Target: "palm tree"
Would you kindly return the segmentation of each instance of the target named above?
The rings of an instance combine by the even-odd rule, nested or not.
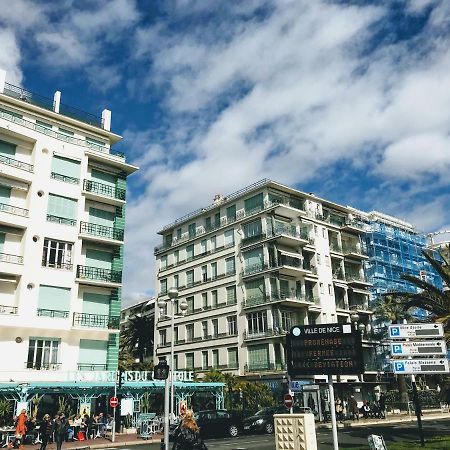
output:
[[[129,319],[124,329],[120,335],[120,345],[121,351],[128,351],[134,355],[136,355],[140,363],[144,363],[144,357],[148,351],[152,351],[153,347],[154,329],[154,317],[146,315],[139,314]]]

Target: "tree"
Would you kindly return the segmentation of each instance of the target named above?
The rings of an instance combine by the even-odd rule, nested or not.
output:
[[[154,321],[154,317],[151,316],[139,314],[129,319],[125,327],[120,336],[120,348],[122,352],[129,351],[132,356],[136,356],[139,360],[140,364],[144,362],[144,356],[149,352],[153,352]]]

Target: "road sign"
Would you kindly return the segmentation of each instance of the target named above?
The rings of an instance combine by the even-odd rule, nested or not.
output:
[[[444,340],[435,341],[427,340],[421,340],[423,341],[395,342],[391,342],[390,347],[391,357],[406,356],[438,355],[445,355],[447,352],[446,344]]]
[[[416,338],[434,338],[443,337],[444,333],[442,324],[426,323],[428,324],[409,324],[389,325],[389,338],[393,339]]]
[[[434,373],[449,373],[449,362],[447,358],[432,358],[428,359],[400,359],[392,361],[394,373],[399,374],[411,374]]]
[[[328,375],[341,375],[360,374],[364,372],[363,354],[360,331],[356,330],[349,324],[333,324],[308,325],[292,327],[286,338],[287,369],[290,376],[327,374]]]
[[[293,398],[291,394],[285,394],[284,397],[284,404],[286,408],[291,408],[293,405]]]
[[[110,407],[115,408],[118,406],[118,398],[116,397],[111,397],[109,401]]]

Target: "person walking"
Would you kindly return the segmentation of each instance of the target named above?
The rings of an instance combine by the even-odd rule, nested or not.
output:
[[[26,414],[26,410],[22,409],[18,417],[17,417],[15,433],[16,444],[20,449],[23,448],[23,441],[26,435],[27,430],[27,426],[26,425],[28,419]]]
[[[384,392],[381,392],[379,400],[379,405],[381,416],[381,417],[385,419],[386,417],[385,411],[386,409],[386,396]]]
[[[174,441],[173,450],[208,450],[200,434],[200,430],[194,418],[192,410],[187,410],[182,420],[174,432]]]
[[[41,439],[41,445],[39,450],[45,450],[48,443],[52,435],[53,431],[53,424],[51,418],[49,414],[45,414],[40,425],[39,431]]]
[[[351,417],[359,421],[359,411],[358,407],[357,402],[353,395],[351,395],[348,403],[350,411]]]
[[[338,397],[335,402],[335,406],[336,418],[338,421],[343,422],[343,405],[341,399]]]
[[[61,450],[63,441],[64,441],[67,434],[68,427],[68,423],[65,416],[64,412],[59,412],[54,422],[53,427],[54,437],[56,444],[56,449]]]

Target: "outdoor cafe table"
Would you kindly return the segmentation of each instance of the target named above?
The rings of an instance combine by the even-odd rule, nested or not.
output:
[[[0,434],[2,435],[2,439],[1,443],[2,448],[7,447],[8,444],[11,437],[13,437],[15,434],[15,427],[2,427],[4,428],[0,428]]]

